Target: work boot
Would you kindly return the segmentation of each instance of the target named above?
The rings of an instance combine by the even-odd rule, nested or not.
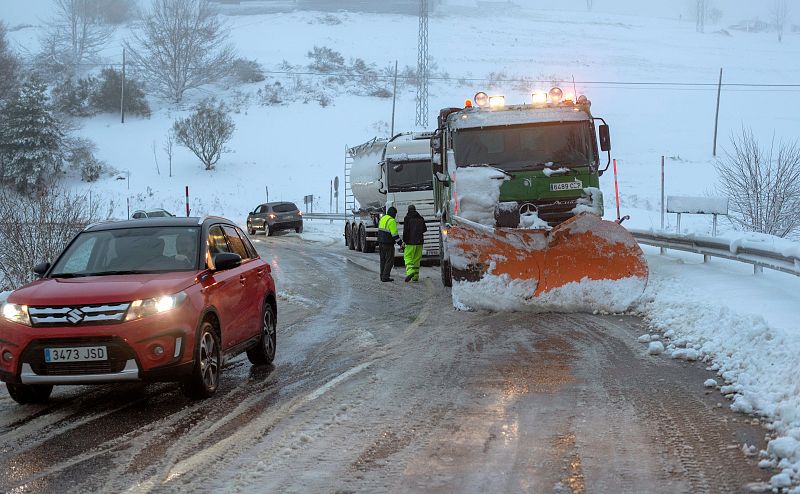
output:
[[[395,280],[391,278],[386,278],[388,279],[381,279],[382,282],[392,282]]]
[[[412,280],[410,279],[412,279],[414,275],[412,274],[410,274],[405,277],[405,282],[408,282]]]
[[[414,277],[413,279],[412,277],[412,281],[413,283],[417,283],[419,282],[419,278],[418,277]]]

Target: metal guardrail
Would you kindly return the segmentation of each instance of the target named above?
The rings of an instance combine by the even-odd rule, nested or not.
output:
[[[312,220],[316,219],[329,220],[345,220],[347,216],[345,213],[318,213],[310,212],[308,213],[303,213],[302,215],[304,219]]]
[[[754,266],[754,272],[758,273],[766,268],[800,276],[800,255],[783,255],[773,250],[749,246],[738,246],[732,250],[730,241],[719,237],[687,236],[665,232],[658,232],[649,230],[629,229],[639,243],[667,249],[677,250],[699,254],[706,258],[715,257],[747,263]],[[303,218],[309,220],[317,219],[324,220],[347,220],[347,213],[304,213]]]
[[[678,250],[737,261],[754,265],[754,273],[762,272],[763,268],[771,269],[795,275],[800,277],[800,257],[793,255],[783,255],[773,250],[749,246],[738,246],[732,249],[730,241],[716,237],[694,236],[685,236],[663,232],[656,232],[647,230],[629,229],[639,243],[669,249]]]

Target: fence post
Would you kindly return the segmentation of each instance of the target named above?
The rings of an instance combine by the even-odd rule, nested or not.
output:
[[[665,156],[662,155],[661,160],[661,230],[664,231],[665,225]],[[660,254],[666,254],[666,248],[660,246]]]
[[[681,219],[681,213],[677,213],[677,218],[676,233],[679,234],[680,234]]]

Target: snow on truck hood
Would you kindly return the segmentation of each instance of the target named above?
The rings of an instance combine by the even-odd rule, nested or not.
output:
[[[14,291],[9,295],[8,302],[33,306],[91,305],[96,304],[129,302],[134,300],[150,298],[183,290],[194,282],[198,272],[185,272],[125,275],[94,276],[77,278],[48,278],[35,281]]]

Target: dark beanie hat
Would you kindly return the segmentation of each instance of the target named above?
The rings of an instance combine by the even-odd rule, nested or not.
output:
[[[397,213],[397,209],[393,206],[392,206],[388,208],[387,213],[389,216],[394,217],[395,217]]]
[[[413,204],[408,206],[408,210],[409,212],[416,211],[416,207]]]

